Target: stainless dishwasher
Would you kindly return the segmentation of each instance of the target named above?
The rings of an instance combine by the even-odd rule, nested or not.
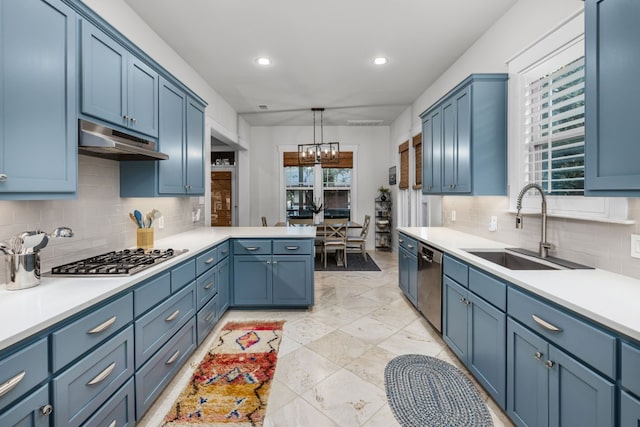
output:
[[[442,265],[443,253],[432,247],[419,242],[418,251],[418,309],[437,331],[441,333],[442,315]]]

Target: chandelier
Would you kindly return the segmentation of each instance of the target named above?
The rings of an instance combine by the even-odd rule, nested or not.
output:
[[[298,144],[298,161],[299,165],[327,164],[339,164],[340,151],[339,148],[339,142],[330,142],[324,143],[323,138],[323,114],[324,108],[312,108],[313,116],[313,143],[309,144]],[[320,143],[316,142],[316,112],[320,111]]]

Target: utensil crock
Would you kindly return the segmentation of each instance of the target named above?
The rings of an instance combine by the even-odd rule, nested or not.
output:
[[[33,253],[13,255],[5,255],[5,281],[7,290],[20,290],[36,286],[40,284],[40,255],[38,251]]]

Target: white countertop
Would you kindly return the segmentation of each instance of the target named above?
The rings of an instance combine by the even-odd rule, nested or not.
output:
[[[441,227],[400,227],[398,231],[422,241],[492,274],[563,306],[640,342],[640,280],[599,269],[577,270],[510,270],[466,252],[464,249],[483,249],[504,248],[514,246]]]
[[[1,350],[51,326],[58,322],[153,276],[230,238],[315,238],[316,232],[315,227],[202,227],[155,241],[154,247],[159,248],[188,249],[188,252],[129,277],[98,278],[42,276],[40,285],[28,289],[13,291],[6,290],[6,285],[0,285],[0,350]]]

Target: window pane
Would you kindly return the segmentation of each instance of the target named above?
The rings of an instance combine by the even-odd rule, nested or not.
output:
[[[323,168],[323,187],[351,187],[351,176],[352,168]]]
[[[314,183],[314,170],[313,166],[300,167],[294,166],[296,167],[285,167],[285,183],[286,187],[313,187]]]
[[[311,205],[314,199],[313,196],[313,189],[287,189],[286,192],[287,207],[286,212],[287,218],[295,217],[296,218],[313,218],[313,213],[311,209]]]
[[[346,218],[350,219],[350,204],[351,206],[350,198],[351,194],[350,189],[332,189],[330,190],[324,189],[324,218]]]

